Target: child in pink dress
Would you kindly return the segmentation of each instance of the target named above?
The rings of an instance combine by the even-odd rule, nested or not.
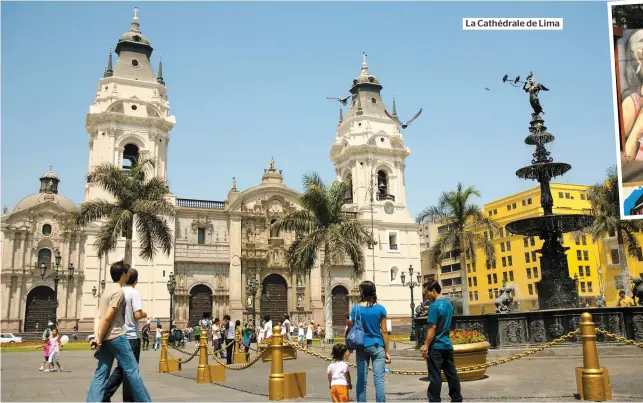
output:
[[[44,367],[48,362],[50,351],[49,337],[46,340],[45,339],[42,346],[35,347],[38,348],[43,348],[44,352],[44,358],[40,368],[38,369],[43,372]]]

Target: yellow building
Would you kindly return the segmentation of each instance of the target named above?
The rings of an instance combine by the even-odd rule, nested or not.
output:
[[[536,251],[540,249],[542,242],[538,237],[526,237],[514,235],[506,231],[505,227],[510,221],[543,215],[540,203],[540,186],[484,205],[484,213],[501,227],[500,234],[485,233],[484,237],[490,237],[495,247],[496,261],[487,262],[482,249],[478,250],[476,264],[467,263],[467,286],[470,315],[495,312],[495,301],[504,282],[515,285],[514,309],[522,311],[538,309],[538,298],[535,283],[540,281],[540,273],[539,255]],[[571,277],[579,276],[579,296],[586,299],[593,306],[602,289],[606,300],[606,306],[615,306],[620,285],[620,269],[616,237],[611,237],[594,242],[590,236],[583,237],[576,242],[572,234],[564,234],[563,246],[570,248],[567,252],[569,272]],[[588,186],[551,183],[555,214],[589,214],[591,206],[587,198]],[[643,261],[628,257],[628,266],[631,274],[638,277],[643,271]],[[440,270],[440,280],[448,279],[456,274]],[[451,265],[451,260],[446,260],[441,263],[442,267]],[[643,244],[643,233],[637,236]]]

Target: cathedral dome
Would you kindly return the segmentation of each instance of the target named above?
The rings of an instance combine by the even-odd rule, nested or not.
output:
[[[355,92],[357,87],[364,85],[364,86],[369,85],[378,86],[381,90],[382,86],[375,76],[372,75],[368,69],[366,61],[366,55],[367,54],[363,53],[363,60],[361,68],[360,74],[357,78],[353,80],[351,92]]]
[[[65,197],[57,194],[49,193],[39,193],[30,195],[21,200],[13,209],[12,214],[15,213],[31,209],[35,207],[40,204],[51,201],[57,204],[62,208],[67,211],[72,212],[77,210],[77,208],[72,201]]]
[[[130,31],[126,31],[121,37],[119,41],[120,42],[124,42],[122,41],[137,43],[141,44],[150,45],[150,42],[148,38],[139,31],[140,32]]]

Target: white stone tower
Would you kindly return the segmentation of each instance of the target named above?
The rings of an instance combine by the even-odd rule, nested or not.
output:
[[[111,49],[103,78],[99,80],[95,101],[90,107],[86,120],[86,131],[90,134],[89,149],[89,170],[102,163],[108,162],[127,169],[139,157],[152,158],[156,164],[155,175],[165,179],[167,167],[167,150],[169,139],[169,132],[175,124],[175,119],[170,113],[166,87],[162,74],[162,64],[160,60],[157,75],[154,72],[150,58],[153,50],[147,37],[140,32],[137,11],[135,8],[130,29],[122,35],[116,46],[115,51],[118,57],[113,66]],[[106,197],[101,190],[87,183],[85,201]]]
[[[389,116],[381,97],[382,84],[369,72],[364,53],[360,75],[352,82],[350,106],[344,118],[341,113],[335,141],[330,153],[330,158],[334,162],[338,180],[351,182],[352,188],[346,199],[345,210],[357,212],[359,220],[369,229],[373,228],[376,245],[365,250],[366,264],[361,280],[374,280],[377,287],[378,299],[384,303],[390,316],[401,318],[410,316],[410,291],[402,285],[400,276],[403,270],[408,281],[408,268],[412,265],[415,278],[420,269],[420,255],[418,227],[408,211],[404,176],[405,160],[410,154],[409,148],[405,145],[399,124]],[[421,299],[421,291],[415,288],[415,304]],[[397,118],[394,100],[390,116]]]
[[[130,29],[121,36],[115,48],[118,59],[113,63],[111,50],[103,77],[99,81],[95,99],[86,118],[86,131],[90,134],[89,149],[89,171],[105,162],[127,169],[139,158],[149,158],[155,162],[155,172],[150,172],[151,176],[166,178],[169,133],[175,124],[175,118],[170,113],[166,87],[163,77],[161,60],[155,75],[150,58],[153,50],[147,37],[140,32],[138,9],[135,9]],[[174,266],[174,250],[167,256],[158,251],[152,262],[141,259],[137,234],[134,230],[133,245],[133,265],[139,272],[139,282],[137,287],[143,298],[143,303],[149,316],[165,320],[169,317],[170,299],[166,284]],[[86,227],[87,239],[85,247],[83,298],[83,319],[93,318],[98,297],[112,282],[108,270],[112,263],[123,258],[125,238],[121,238],[114,252],[102,257],[98,256],[93,245],[96,235],[101,227],[100,223],[91,223]],[[110,201],[113,197],[98,186],[86,183],[85,202],[100,199]],[[175,226],[174,219],[167,219],[173,235]],[[98,295],[94,295],[93,286],[98,290]]]

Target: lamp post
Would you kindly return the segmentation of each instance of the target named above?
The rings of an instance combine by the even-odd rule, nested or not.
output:
[[[40,275],[42,280],[53,279],[54,284],[55,304],[54,318],[53,322],[57,328],[57,310],[59,305],[58,298],[58,283],[65,278],[60,271],[60,266],[62,258],[60,252],[57,248],[54,253],[55,269],[51,274],[47,274],[47,269],[48,265],[44,263],[40,263]],[[74,272],[74,266],[71,262],[68,267],[67,279],[70,281],[72,280]]]
[[[173,273],[169,275],[169,278],[167,282],[167,288],[170,295],[170,328],[172,327],[174,314],[173,309],[174,311],[174,294],[176,287],[176,280],[174,275]]]
[[[405,284],[406,276],[403,271],[400,276],[402,284],[403,285],[408,285],[411,293],[411,301],[410,305],[411,311],[411,326],[410,341],[415,341],[415,324],[414,317],[415,309],[414,298],[414,294],[413,289],[421,284],[421,274],[419,273],[416,274],[416,281],[414,281],[413,274],[414,270],[411,264],[408,269],[409,275],[409,280],[408,284]]]
[[[247,286],[246,291],[248,295],[252,297],[251,307],[252,309],[252,315],[253,329],[256,329],[256,296],[258,289],[258,282],[254,274],[247,282]]]

